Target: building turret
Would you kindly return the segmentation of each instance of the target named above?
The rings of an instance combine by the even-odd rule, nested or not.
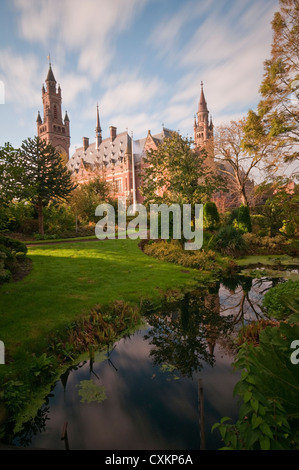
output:
[[[199,148],[203,147],[212,136],[213,134],[213,127],[212,120],[209,124],[209,112],[203,89],[203,82],[201,82],[201,92],[200,97],[197,114],[197,121],[195,116],[194,123],[194,142],[196,147]]]
[[[38,112],[37,121],[37,134],[40,138],[44,139],[54,147],[58,149],[64,161],[67,162],[69,157],[70,139],[70,122],[67,112],[63,121],[61,105],[62,104],[61,89],[60,85],[58,86],[58,90],[56,90],[56,82],[50,61],[49,63],[49,67],[47,76],[45,81],[46,83],[46,90],[44,84],[42,87],[43,115],[44,117],[43,122],[39,113]]]
[[[102,130],[100,124],[99,111],[99,107],[97,104],[97,109],[96,126],[96,150],[98,150],[102,141]]]

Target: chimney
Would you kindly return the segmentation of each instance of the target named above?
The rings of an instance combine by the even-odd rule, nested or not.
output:
[[[116,137],[116,134],[117,128],[113,126],[110,126],[110,138],[112,142],[113,142]]]
[[[89,145],[89,138],[87,137],[83,137],[83,150],[86,151]]]

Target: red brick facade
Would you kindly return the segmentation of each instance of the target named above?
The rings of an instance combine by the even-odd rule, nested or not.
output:
[[[91,144],[88,137],[83,137],[82,147],[77,149],[69,159],[70,135],[69,119],[66,112],[63,121],[62,117],[61,104],[62,100],[60,86],[56,87],[56,82],[50,63],[46,83],[46,88],[42,87],[43,110],[44,115],[42,120],[39,112],[37,119],[37,132],[39,137],[44,138],[60,151],[67,166],[71,172],[75,181],[80,184],[84,184],[95,178],[102,178],[111,184],[113,195],[117,197],[125,197],[129,203],[142,203],[143,199],[140,191],[142,170],[144,166],[144,157],[148,149],[156,149],[159,142],[171,135],[172,131],[163,127],[161,133],[154,135],[149,131],[144,139],[134,140],[126,131],[118,134],[116,127],[110,125],[110,136],[102,140],[102,131],[100,123],[99,109],[97,105],[95,141]],[[212,119],[209,123],[209,113],[204,95],[202,86],[198,110],[194,125],[194,140],[196,149],[203,147],[213,134],[213,128]]]
[[[66,164],[69,159],[70,137],[70,125],[68,116],[66,111],[63,121],[61,107],[62,99],[60,86],[56,87],[56,82],[50,63],[48,74],[46,80],[46,90],[43,84],[42,90],[43,110],[43,121],[38,111],[37,121],[37,136],[44,139],[49,143],[50,143],[60,151],[63,160]]]

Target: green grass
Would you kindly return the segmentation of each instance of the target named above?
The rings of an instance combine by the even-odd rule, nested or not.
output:
[[[53,245],[33,246],[28,249],[28,257],[32,259],[33,268],[30,274],[22,281],[0,285],[0,339],[4,342],[7,353],[10,357],[17,352],[26,351],[33,351],[38,343],[41,348],[49,332],[69,324],[80,315],[86,313],[96,304],[106,305],[115,300],[124,300],[128,302],[138,303],[141,297],[157,299],[163,290],[194,285],[203,275],[192,269],[184,270],[179,266],[162,262],[147,256],[139,249],[137,240],[126,240],[109,240],[94,242],[57,244]]]
[[[299,265],[299,258],[293,258],[287,255],[251,255],[238,259],[233,260],[240,266],[244,266],[260,264],[272,266],[275,265],[280,264],[284,266],[293,265]]]
[[[98,238],[94,235],[90,235],[90,236],[79,237],[73,238],[75,237],[69,238],[62,238],[42,240],[29,240],[23,242],[27,245],[44,244],[45,244],[70,241],[74,241],[74,242],[82,240],[95,240]]]

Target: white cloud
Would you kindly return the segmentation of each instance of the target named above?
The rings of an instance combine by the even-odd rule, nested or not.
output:
[[[269,56],[272,37],[270,23],[277,8],[277,4],[267,1],[262,5],[258,2],[228,2],[224,5],[214,1],[210,13],[206,15],[202,13],[201,22],[187,43],[179,49],[176,42],[168,41],[165,45],[169,55],[175,57],[175,66],[183,72],[176,85],[176,89],[170,101],[174,105],[193,103],[192,117],[197,110],[197,105],[200,94],[200,83],[202,79],[205,85],[204,89],[210,110],[214,116],[225,116],[236,115],[239,111],[244,113],[258,101],[260,84],[262,79],[263,65],[264,60]],[[157,47],[163,36],[162,32],[168,31],[172,25],[178,26],[174,30],[174,36],[180,30],[187,29],[190,18],[186,13],[180,17],[177,12],[164,24],[160,24],[156,29],[156,37],[154,43]]]
[[[78,67],[81,72],[87,72],[92,78],[96,79],[100,77],[114,57],[114,42],[118,35],[132,24],[133,19],[140,11],[147,0],[126,0],[125,6],[123,0],[66,0],[62,1],[56,0],[15,0],[15,5],[19,13],[19,25],[21,36],[28,41],[38,43],[48,47],[50,46],[56,48],[56,43],[62,48],[78,52]]]
[[[17,55],[10,49],[6,49],[4,50],[0,50],[0,68],[1,78],[5,85],[6,99],[6,103],[13,102],[23,107],[31,107],[40,103],[41,97],[41,84],[38,78],[38,74],[39,66],[38,62],[33,54],[23,55]]]

